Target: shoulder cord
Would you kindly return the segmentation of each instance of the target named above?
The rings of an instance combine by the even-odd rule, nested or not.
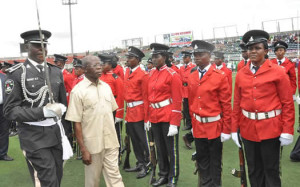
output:
[[[22,91],[26,101],[29,101],[27,102],[31,103],[31,108],[32,108],[34,103],[37,102],[41,99],[41,100],[38,106],[39,107],[43,106],[46,96],[46,95],[48,92],[48,87],[49,86],[45,85],[38,90],[37,92],[33,93],[29,92],[26,88],[25,84],[26,70],[26,69],[24,65],[22,66],[23,72],[21,75],[21,83]],[[34,99],[32,99],[28,97],[28,95],[33,96],[38,96]]]

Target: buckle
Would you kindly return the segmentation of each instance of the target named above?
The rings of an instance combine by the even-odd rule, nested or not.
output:
[[[248,112],[248,118],[251,119],[251,114],[252,113]]]
[[[259,114],[255,113],[255,120],[258,120],[258,115]]]
[[[266,119],[270,119],[269,118],[268,112],[265,112],[265,115]]]

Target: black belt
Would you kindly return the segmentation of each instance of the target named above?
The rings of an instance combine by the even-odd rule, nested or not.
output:
[[[188,86],[188,83],[186,82],[182,84],[184,85],[182,86]]]

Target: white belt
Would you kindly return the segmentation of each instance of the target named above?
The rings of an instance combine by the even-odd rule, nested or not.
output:
[[[151,108],[161,108],[166,106],[172,103],[172,100],[171,99],[167,99],[165,100],[160,102],[154,103],[149,104],[153,107]]]
[[[249,112],[247,111],[242,109],[242,112],[244,116],[250,119],[255,120],[261,120],[265,119],[272,118],[279,115],[280,113],[281,115],[281,109],[269,111],[270,112],[259,112],[261,113]]]
[[[133,102],[127,103],[127,107],[131,108],[142,104],[145,102],[141,101],[135,101]]]
[[[222,116],[218,115],[214,117],[202,117],[194,113],[193,115],[197,121],[198,121],[202,123],[208,123],[220,120],[222,118],[220,117]]]
[[[48,118],[42,121],[34,122],[23,122],[26,124],[37,126],[51,126],[56,124],[56,123],[53,118]]]

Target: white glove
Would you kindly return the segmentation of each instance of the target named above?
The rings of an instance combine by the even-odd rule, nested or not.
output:
[[[283,146],[291,144],[293,141],[293,135],[286,133],[282,133],[280,136],[279,141],[280,139],[281,145],[282,146]]]
[[[120,122],[124,119],[115,117],[115,123]]]
[[[177,134],[178,134],[178,127],[175,125],[171,125],[170,123],[169,130],[167,136],[173,136]]]
[[[151,124],[149,120],[148,122],[146,122],[144,123],[144,127],[145,131],[149,131],[151,127]]]
[[[296,101],[296,95],[294,93],[293,97],[293,100]]]
[[[52,103],[54,104],[48,103],[47,105],[43,107],[43,111],[44,117],[56,117],[61,118],[62,116],[66,111],[66,106],[60,103]]]
[[[220,139],[221,137],[221,142],[224,142],[230,139],[231,137],[231,135],[229,134],[221,133]]]
[[[297,100],[295,101],[299,104],[297,105],[300,105],[300,99],[299,95],[298,95],[295,100]]]
[[[193,136],[193,128],[191,128],[191,132]]]
[[[232,140],[233,140],[236,145],[240,148],[241,148],[241,146],[238,139],[238,135],[237,132],[233,132],[235,133],[231,133]]]

